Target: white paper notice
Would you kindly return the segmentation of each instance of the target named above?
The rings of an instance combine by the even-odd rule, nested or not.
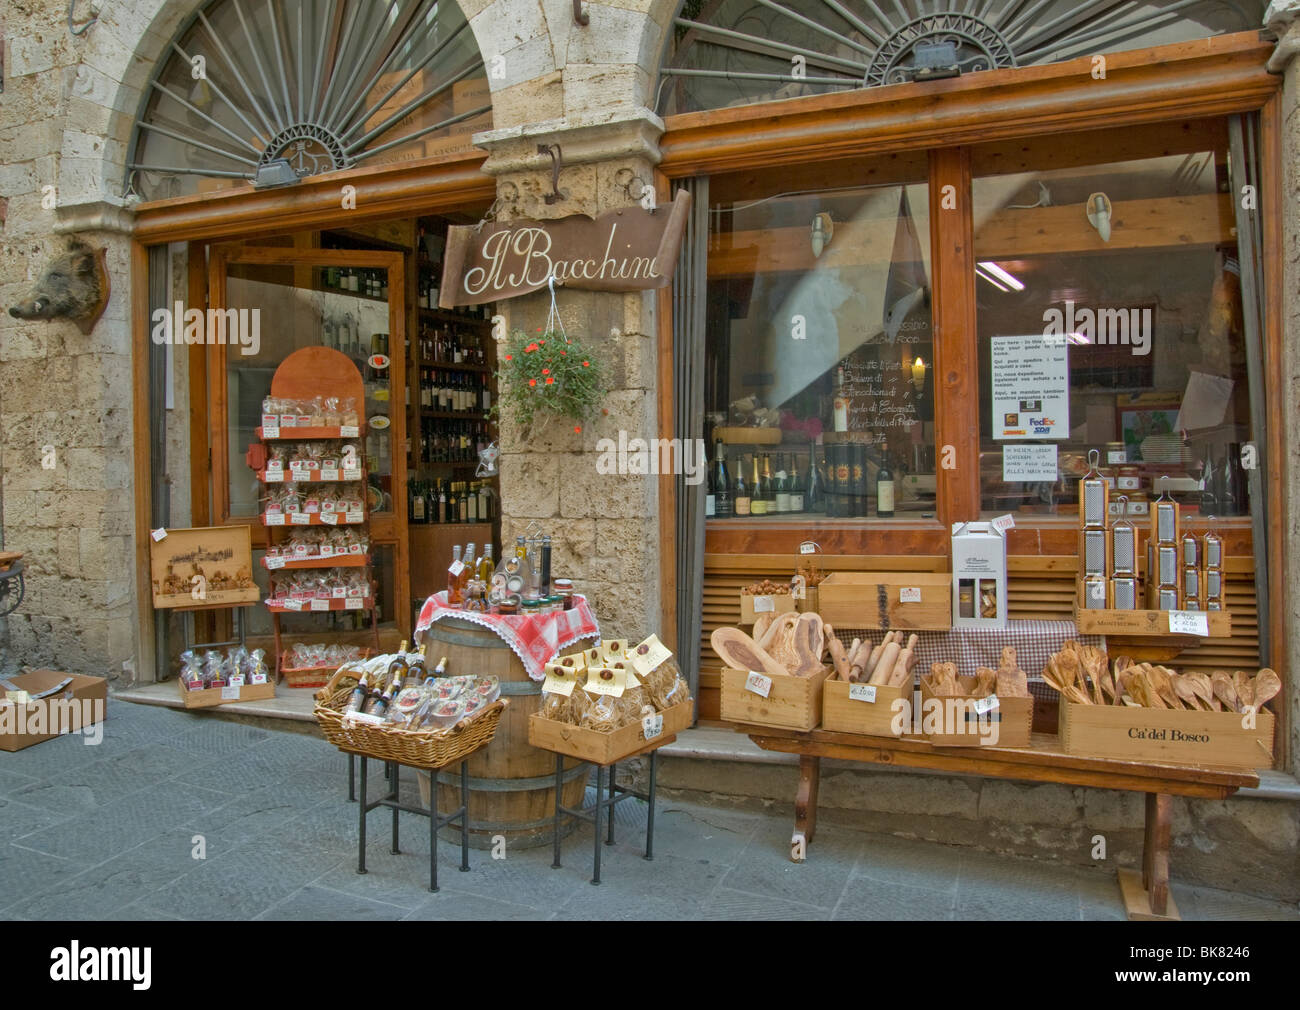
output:
[[[1069,376],[1068,341],[1064,335],[1035,335],[994,337],[990,338],[992,389],[992,436],[998,440],[1050,438],[1061,439],[1069,437]]]
[[[920,587],[902,587],[900,590],[900,603],[918,603],[922,602],[922,592]]]
[[[241,689],[239,685],[228,686],[221,687],[221,699],[224,701],[238,701],[240,697]]]
[[[1003,482],[1054,483],[1058,477],[1058,447],[1054,445],[1016,444],[1003,446]]]
[[[1234,380],[1197,371],[1191,371],[1175,426],[1176,431],[1213,427],[1222,424],[1231,398],[1234,386]]]
[[[774,611],[774,599],[770,596],[753,596],[753,609],[755,614]]]
[[[1195,635],[1201,637],[1208,637],[1209,633],[1207,613],[1190,611],[1169,611],[1168,617],[1169,623],[1169,632],[1176,634]]]
[[[876,693],[877,685],[863,684],[851,684],[849,690],[849,696],[850,700],[856,700],[871,703],[876,703]]]
[[[771,678],[755,671],[749,671],[745,686],[745,690],[755,693],[764,698],[768,697],[773,683]]]

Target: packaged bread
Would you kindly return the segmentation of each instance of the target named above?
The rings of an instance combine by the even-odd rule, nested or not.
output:
[[[590,699],[579,723],[581,727],[601,732],[611,732],[620,727],[620,713],[618,703],[619,699],[609,695],[601,695]],[[586,691],[575,691],[575,695],[580,694],[586,695]]]

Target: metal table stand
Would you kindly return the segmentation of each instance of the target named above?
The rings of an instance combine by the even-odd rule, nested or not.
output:
[[[467,808],[469,787],[468,780],[467,754],[460,762],[460,806],[454,813],[439,815],[437,808],[438,798],[435,769],[431,781],[429,810],[404,804],[399,801],[400,778],[400,764],[386,761],[389,793],[371,802],[366,801],[368,758],[363,754],[356,754],[360,759],[360,791],[359,814],[358,874],[365,874],[366,815],[380,805],[392,809],[392,854],[399,854],[399,812],[403,811],[428,818],[430,834],[430,892],[439,892],[437,862],[438,832],[440,828],[459,820],[461,827],[461,872],[468,872],[470,868],[468,859],[469,843]],[[353,755],[349,753],[350,770]],[[349,783],[351,793],[352,779],[350,774]]]
[[[607,810],[608,834],[605,845],[613,845],[615,840],[614,806],[627,799],[636,797],[648,802],[645,859],[652,861],[657,767],[657,748],[675,739],[671,737],[657,742],[649,752],[649,775],[648,792],[644,793],[616,784],[616,762],[611,762],[608,766],[596,764],[597,783],[596,790],[597,801],[593,807],[577,809],[562,806],[562,795],[564,754],[556,752],[554,833],[554,859],[552,868],[561,869],[561,828],[563,816],[591,821],[594,825],[593,840],[594,866],[593,885],[600,885],[601,855],[601,830],[602,812]],[[607,793],[605,782],[606,773],[608,777]]]

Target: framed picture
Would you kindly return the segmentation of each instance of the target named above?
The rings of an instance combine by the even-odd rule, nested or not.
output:
[[[1178,398],[1162,394],[1157,396],[1147,395],[1140,397],[1119,397],[1117,403],[1117,422],[1118,438],[1123,444],[1128,462],[1176,463],[1182,458],[1181,437],[1176,428],[1180,405]]]

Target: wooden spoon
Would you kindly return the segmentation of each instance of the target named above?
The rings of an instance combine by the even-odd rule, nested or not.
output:
[[[1204,709],[1212,711],[1221,711],[1222,707],[1220,702],[1214,695],[1210,679],[1206,674],[1198,672],[1184,673],[1184,678],[1188,681]]]
[[[1214,671],[1211,675],[1211,682],[1214,695],[1226,707],[1231,711],[1240,712],[1241,707],[1232,678],[1225,671]]]
[[[1171,707],[1178,708],[1182,706],[1176,703],[1172,706],[1164,699],[1157,685],[1154,668],[1150,668],[1137,674],[1135,683],[1141,684],[1144,697],[1141,699],[1147,707],[1166,709]]]
[[[1238,670],[1233,674],[1233,682],[1242,712],[1247,707],[1255,707],[1253,682],[1250,676],[1243,671]]]
[[[1253,699],[1257,712],[1268,701],[1274,697],[1280,692],[1282,685],[1279,675],[1271,669],[1265,668],[1260,670],[1254,679],[1253,685]]]
[[[1190,680],[1184,676],[1177,676],[1169,678],[1174,693],[1183,703],[1186,708],[1200,710],[1199,700]]]
[[[1169,670],[1162,666],[1151,666],[1147,673],[1147,679],[1165,706],[1171,709],[1182,709],[1184,706],[1174,690]]]

